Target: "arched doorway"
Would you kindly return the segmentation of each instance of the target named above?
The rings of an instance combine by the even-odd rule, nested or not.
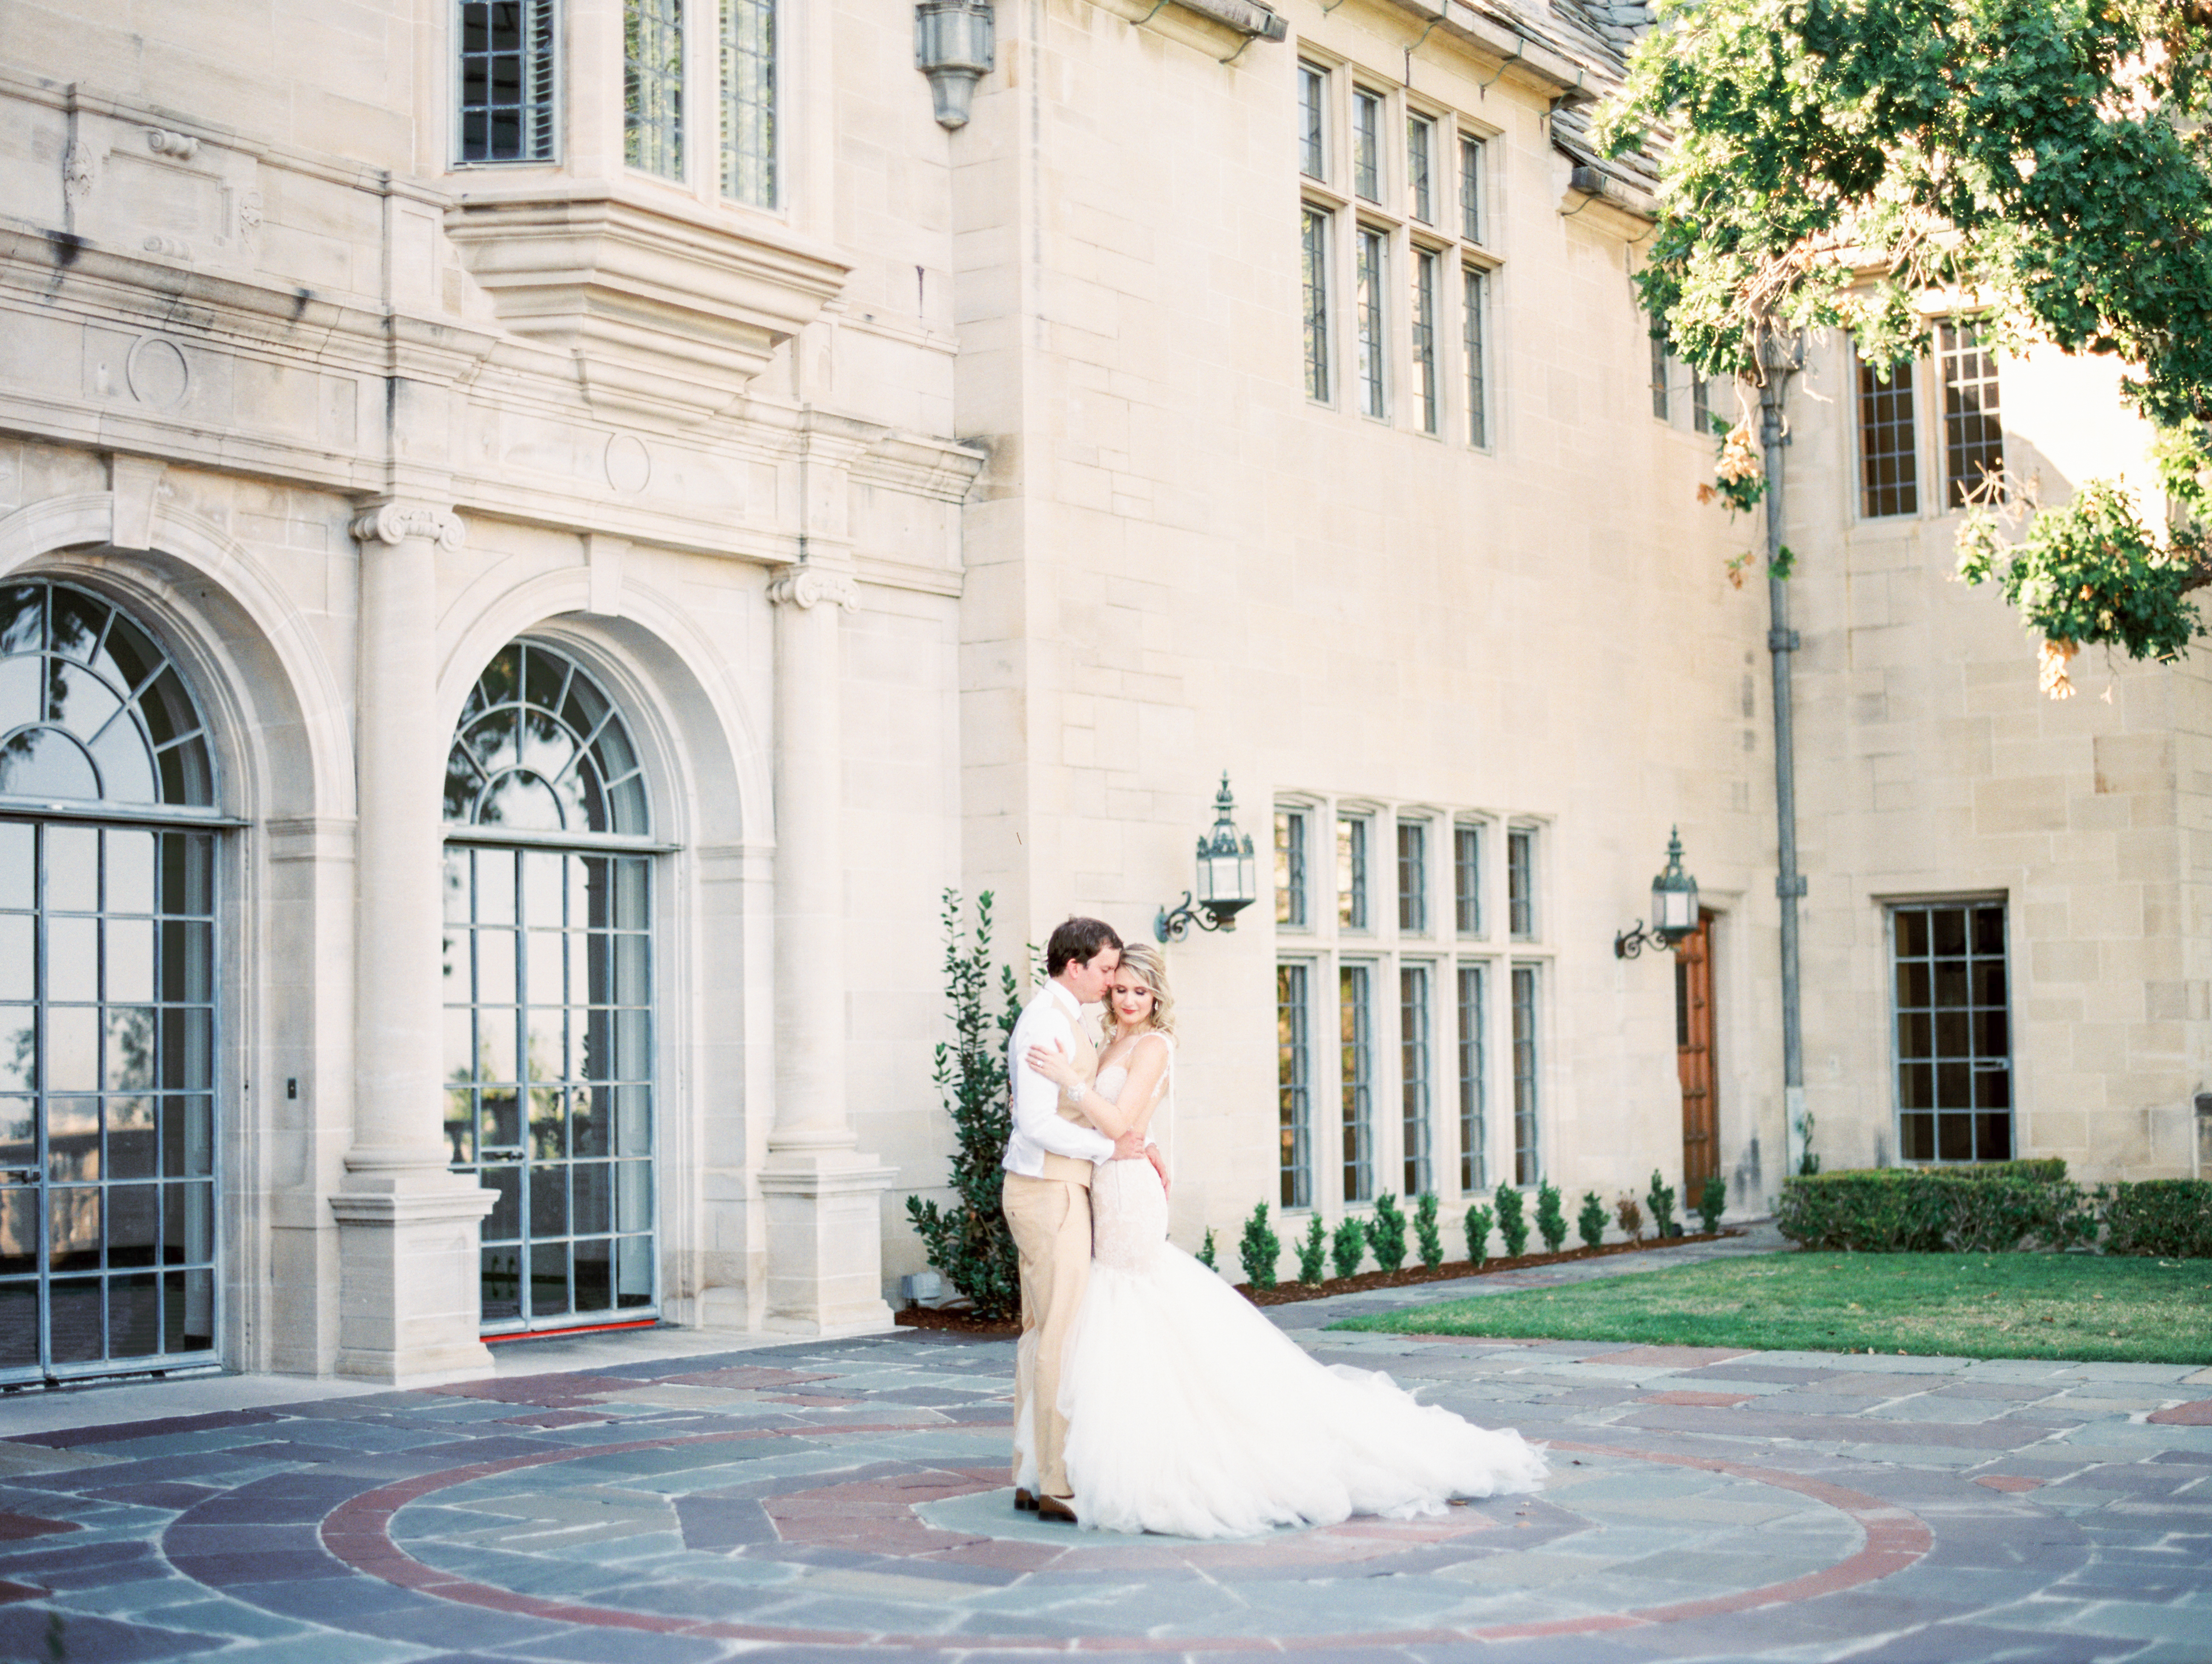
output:
[[[645,779],[625,724],[597,680],[568,653],[524,639],[496,653],[467,698],[451,750],[446,780],[446,1129],[455,1170],[475,1175],[500,1198],[482,1227],[482,1314],[487,1335],[651,1319],[657,1309],[653,1157],[653,846]]]
[[[0,1382],[207,1364],[216,1336],[215,1066],[217,1053],[216,844],[219,835],[213,759],[197,702],[181,672],[152,636],[105,598],[63,582],[36,579],[0,584]]]

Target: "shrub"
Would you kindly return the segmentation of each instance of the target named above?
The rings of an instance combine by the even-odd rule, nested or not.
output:
[[[1336,1227],[1331,1245],[1331,1257],[1336,1278],[1346,1278],[1355,1275],[1365,1250],[1366,1240],[1364,1229],[1358,1219],[1346,1216]]]
[[[1632,1242],[1640,1242],[1643,1237],[1644,1220],[1641,1208],[1633,1195],[1625,1193],[1617,1199],[1615,1205],[1615,1216],[1622,1233]]]
[[[1327,1230],[1318,1212],[1310,1216],[1307,1232],[1296,1246],[1298,1266],[1298,1279],[1303,1284],[1317,1285],[1323,1280],[1328,1250]]]
[[[1601,1245],[1606,1224],[1606,1212],[1598,1193],[1593,1191],[1585,1193],[1577,1220],[1577,1231],[1585,1247],[1595,1248]]]
[[[1393,1193],[1386,1191],[1378,1195],[1374,1205],[1374,1213],[1366,1231],[1369,1246],[1379,1269],[1386,1272],[1396,1272],[1403,1264],[1407,1250],[1407,1221]]]
[[[1535,1223],[1547,1252],[1557,1253],[1561,1250],[1567,1231],[1567,1223],[1563,1212],[1561,1193],[1547,1180],[1540,1183]]]
[[[1438,1199],[1431,1193],[1418,1198],[1413,1219],[1418,1253],[1425,1266],[1433,1271],[1443,1263],[1444,1251],[1440,1224]]]
[[[1965,1168],[1863,1169],[1785,1179],[1776,1221],[1782,1234],[1803,1247],[1864,1252],[2002,1252],[2032,1246],[2057,1249],[2094,1242],[2098,1224],[2094,1199],[2063,1175],[2063,1163],[2015,1163]]]
[[[2109,1231],[2106,1251],[2117,1255],[2212,1259],[2212,1180],[2150,1180],[2103,1187],[2098,1192]]]
[[[1200,1263],[1210,1270],[1218,1270],[1216,1239],[1214,1229],[1207,1227],[1201,1248],[1195,1257]]]
[[[1273,1289],[1278,1283],[1277,1269],[1280,1251],[1280,1241],[1267,1223],[1268,1205],[1261,1200],[1243,1225],[1239,1248],[1240,1261],[1249,1284],[1255,1289]]]
[[[1523,1199],[1520,1192],[1502,1183],[1495,1193],[1498,1229],[1509,1257],[1519,1257],[1525,1252],[1529,1227],[1523,1217]]]
[[[1680,1235],[1680,1230],[1674,1218],[1676,1193],[1674,1189],[1663,1184],[1660,1170],[1655,1167],[1645,1199],[1650,1208],[1655,1235],[1662,1240]]]
[[[905,1207],[929,1260],[981,1317],[1010,1318],[1019,1310],[1018,1256],[1001,1206],[1002,1160],[1012,1123],[1006,1063],[1008,1038],[1020,1011],[1019,987],[1012,967],[1000,967],[1001,1010],[994,1019],[987,1014],[984,1003],[990,981],[992,892],[978,894],[973,944],[963,944],[959,896],[949,889],[942,896],[946,995],[956,1038],[935,1047],[933,1078],[956,1133],[951,1184],[957,1199],[947,1207],[909,1194]]]
[[[1724,1178],[1716,1174],[1705,1180],[1696,1207],[1705,1230],[1708,1234],[1717,1234],[1726,1209],[1728,1187]]]
[[[1473,1204],[1466,1211],[1464,1226],[1468,1260],[1478,1270],[1485,1264],[1488,1256],[1488,1241],[1494,1223],[1492,1209]]]

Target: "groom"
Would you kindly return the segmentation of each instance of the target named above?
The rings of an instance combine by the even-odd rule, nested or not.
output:
[[[1018,1253],[1023,1332],[1018,1358],[1015,1408],[1017,1508],[1035,1509],[1042,1518],[1073,1521],[1075,1517],[1063,1457],[1067,1425],[1059,1409],[1061,1354],[1087,1284],[1092,1252],[1089,1188],[1096,1162],[1144,1156],[1146,1142],[1133,1132],[1111,1140],[1079,1119],[1089,1089],[1079,1087],[1064,1102],[1060,1089],[1024,1061],[1032,1045],[1057,1049],[1089,1066],[1096,1056],[1080,1023],[1080,1007],[1103,999],[1118,967],[1121,943],[1115,930],[1099,920],[1071,917],[1054,930],[1047,944],[1048,985],[1025,1008],[1009,1039],[1008,1066],[1013,1125],[1003,1162],[1002,1206]],[[1036,1494],[1024,1487],[1022,1430],[1029,1428],[1035,1461]]]

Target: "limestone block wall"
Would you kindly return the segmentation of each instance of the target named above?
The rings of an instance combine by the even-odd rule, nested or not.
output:
[[[2035,646],[1992,588],[1971,589],[1954,580],[1956,514],[1943,512],[1923,461],[1922,513],[1869,520],[1859,512],[1854,396],[1838,343],[1823,343],[1793,397],[1790,541],[1800,556],[1802,838],[1812,886],[1804,921],[1806,986],[1839,996],[1808,999],[1806,1039],[1808,1103],[1817,1117],[1816,1146],[1832,1166],[1898,1160],[1886,901],[1927,896],[2002,896],[2008,906],[2016,1139],[2022,1153],[2063,1157],[2080,1176],[2109,1178],[2188,1174],[2194,1165],[2192,1095],[2204,1087],[2207,1044],[2202,839],[2208,683],[2197,659],[2165,668],[2091,652],[2073,661],[2074,698],[2053,701],[2037,692]],[[2110,368],[2040,351],[2000,366],[2007,465],[2044,502],[2061,502],[2087,477],[2126,477],[2155,514],[2161,499],[2143,454],[2147,431],[2122,414]]]

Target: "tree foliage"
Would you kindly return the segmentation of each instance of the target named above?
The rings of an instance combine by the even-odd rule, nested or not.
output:
[[[1637,282],[1682,356],[1707,373],[1761,379],[1776,348],[1802,329],[1844,329],[1875,366],[1900,365],[1924,350],[1932,319],[1976,317],[2009,352],[2039,343],[2120,362],[2125,396],[2163,434],[2159,457],[2166,494],[2186,509],[2204,497],[2205,420],[2212,416],[2212,33],[2207,0],[1659,0],[1660,23],[1638,46],[1626,86],[1600,115],[1599,137],[1618,151],[1645,146],[1662,158],[1662,212]],[[2172,659],[2198,629],[2188,592],[2208,578],[2203,542],[2185,515],[2173,530],[2154,526],[2124,484],[2087,482],[2066,505],[2033,508],[2017,544],[2005,549],[1992,499],[1968,515],[1961,574],[1998,580],[2029,628],[2060,649],[2105,643],[2137,658]]]

